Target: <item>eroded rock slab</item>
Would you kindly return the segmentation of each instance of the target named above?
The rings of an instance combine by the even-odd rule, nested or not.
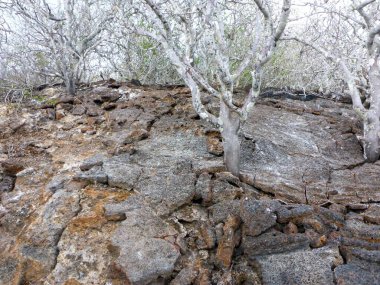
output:
[[[119,254],[115,262],[115,267],[125,273],[127,279],[134,284],[147,284],[155,280],[160,276],[165,277],[171,274],[174,268],[175,263],[180,255],[179,248],[175,246],[175,237],[178,233],[175,229],[171,227],[150,210],[141,208],[126,213],[126,218],[117,229],[112,238],[112,245],[118,247]]]
[[[265,233],[257,237],[247,236],[244,237],[242,243],[244,251],[250,258],[254,258],[261,255],[268,255],[286,252],[309,248],[309,239],[305,236],[301,234],[288,235],[275,231]]]
[[[357,285],[378,284],[380,279],[380,267],[379,265],[364,263],[352,263],[350,264],[345,264],[338,267],[334,270],[336,280],[337,284],[342,285],[349,285],[353,284]]]
[[[275,212],[280,206],[280,203],[277,201],[258,201],[251,199],[244,199],[241,203],[240,215],[245,225],[245,235],[256,236],[262,233],[276,224],[277,216]]]
[[[307,102],[294,101],[290,102],[284,101],[266,102],[252,113],[244,128],[244,136],[251,138],[243,141],[243,151],[242,155],[244,175],[244,179],[254,186],[281,199],[285,199],[292,202],[315,203],[323,202],[329,199],[336,201],[369,201],[370,197],[376,197],[375,188],[380,186],[378,176],[367,180],[360,174],[361,170],[371,176],[380,171],[376,167],[365,166],[349,169],[364,162],[361,152],[361,147],[353,131],[356,127],[355,116],[349,108],[343,104],[338,104],[334,106],[328,102],[319,100]],[[320,115],[314,115],[312,110],[323,104],[328,108]],[[350,119],[342,121],[338,115],[328,111],[334,108],[339,108],[339,112]],[[336,193],[330,191],[338,191],[339,195],[329,195]],[[355,177],[362,177],[355,181]],[[356,194],[360,195],[355,198]]]
[[[299,284],[310,285],[325,285],[334,284],[333,272],[331,270],[332,263],[331,260],[333,257],[330,252],[326,253],[332,257],[330,258],[326,258],[329,256],[325,256],[318,251],[311,251],[304,250],[288,253],[278,254],[257,258],[255,265],[258,267],[261,274],[263,284],[268,285],[278,285]]]

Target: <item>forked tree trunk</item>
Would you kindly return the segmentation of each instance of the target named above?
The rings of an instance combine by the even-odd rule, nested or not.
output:
[[[376,59],[369,71],[369,79],[371,87],[371,98],[370,107],[365,118],[363,123],[364,125],[364,156],[368,162],[374,162],[378,160],[380,155],[380,149],[379,151],[380,143],[380,69],[377,63]]]
[[[240,120],[239,116],[236,112],[232,112],[225,104],[221,99],[220,116],[223,124],[221,132],[222,137],[223,141],[224,153],[224,162],[228,171],[239,178],[240,170],[240,150],[241,148],[238,133],[240,126]]]

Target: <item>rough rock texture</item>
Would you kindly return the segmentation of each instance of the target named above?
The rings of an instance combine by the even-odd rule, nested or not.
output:
[[[143,207],[126,212],[126,220],[122,222],[115,232],[112,237],[112,246],[117,247],[119,251],[118,256],[113,265],[116,269],[124,273],[123,277],[133,284],[147,284],[155,280],[159,277],[165,277],[171,274],[174,269],[175,264],[180,255],[179,249],[175,243],[175,238],[178,232],[166,223],[148,208]]]
[[[301,250],[288,253],[278,254],[257,258],[256,265],[261,275],[263,284],[283,285],[292,284],[318,285],[333,284],[333,273],[331,270],[332,262],[319,254],[319,252],[311,251],[303,251]],[[328,251],[328,255],[332,254]]]
[[[361,132],[360,125],[350,105],[321,98],[305,101],[278,96],[261,98],[242,129],[242,174],[238,179],[226,171],[222,160],[223,149],[219,133],[195,114],[188,89],[180,86],[164,88],[138,86],[112,81],[81,89],[77,97],[63,96],[61,90],[50,88],[41,92],[41,96],[48,94],[57,104],[28,104],[16,110],[0,103],[0,273],[0,284],[60,284],[64,285],[91,284],[113,285],[134,284],[378,284],[380,268],[380,163],[366,164],[362,158],[361,147],[357,137]],[[215,112],[216,103],[212,97],[206,99],[210,111]]]
[[[243,140],[243,169],[250,170],[243,175],[246,182],[271,194],[278,198],[303,203],[321,203],[328,200],[345,204],[354,200],[361,202],[379,201],[379,178],[380,164],[370,165],[364,163],[360,145],[357,139],[358,129],[358,122],[352,114],[350,106],[326,100],[318,99],[314,101],[305,102],[288,100],[284,102],[268,101],[256,108],[244,126],[244,136],[249,139]]]

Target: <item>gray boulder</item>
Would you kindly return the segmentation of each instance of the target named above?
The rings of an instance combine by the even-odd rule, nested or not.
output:
[[[331,261],[325,257],[321,257],[319,253],[313,251],[303,250],[301,251],[297,251],[286,253],[271,255],[257,258],[255,264],[259,270],[259,274],[261,275],[263,284],[268,285],[287,285],[291,284],[304,285],[333,285],[334,283],[333,273],[331,269]]]
[[[117,159],[112,159],[105,161],[103,165],[103,169],[108,178],[108,184],[113,187],[121,188],[127,190],[132,190],[139,179],[142,173],[142,168],[135,164],[130,164],[128,158],[115,158]]]
[[[255,236],[259,235],[276,224],[277,216],[275,212],[279,208],[281,204],[277,201],[260,201],[246,198],[242,201],[240,211],[240,216],[243,221],[244,225],[245,233],[247,235]]]

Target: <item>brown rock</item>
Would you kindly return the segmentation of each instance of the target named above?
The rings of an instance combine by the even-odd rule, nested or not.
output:
[[[147,131],[143,129],[136,129],[138,130],[134,130],[126,134],[126,135],[123,140],[123,144],[130,144],[134,142],[140,141],[145,139],[148,138],[149,134],[148,131]]]
[[[289,222],[284,228],[284,230],[283,230],[285,234],[296,234],[298,233],[298,229],[296,225],[291,222]]]
[[[313,248],[319,248],[325,246],[327,242],[327,237],[324,235],[322,235],[315,239],[310,242],[310,246]]]
[[[102,108],[107,111],[109,111],[115,109],[117,106],[118,105],[114,103],[110,103],[106,102],[108,103],[103,104]]]
[[[64,110],[69,111],[73,109],[73,105],[68,103],[60,103],[56,105],[56,110]]]
[[[310,228],[321,234],[327,231],[328,229],[325,225],[320,219],[316,218],[311,218],[311,217],[302,220],[302,225],[306,228],[310,229]]]
[[[307,236],[310,241],[311,241],[318,238],[319,236],[319,234],[312,229],[306,229],[305,231],[305,235]]]
[[[17,173],[21,171],[25,168],[22,164],[14,160],[10,159],[9,160],[3,161],[1,162],[1,166],[3,169],[5,174],[11,176],[16,176]]]
[[[210,285],[212,284],[210,280],[211,274],[210,270],[206,268],[200,268],[198,277],[197,278],[194,283],[194,285]]]
[[[343,205],[333,203],[333,205],[332,203],[329,207],[329,209],[338,213],[345,214],[347,213],[347,210],[345,206]]]
[[[170,92],[171,95],[175,95],[179,94],[183,95],[188,94],[190,93],[190,89],[187,87],[178,87],[176,88],[171,91]]]
[[[133,154],[137,151],[134,145],[133,144],[129,144],[129,145],[118,146],[112,150],[111,149],[110,154],[117,155],[121,155],[119,154],[126,153],[131,155]]]
[[[199,248],[202,249],[210,249],[214,248],[216,239],[216,235],[215,232],[210,224],[202,222],[199,229],[202,240],[205,245],[205,246]]]
[[[81,133],[87,133],[89,131],[93,130],[93,127],[89,126],[84,126],[86,127],[83,127],[79,130],[81,130]]]
[[[60,120],[66,116],[65,111],[63,110],[56,110],[55,114],[55,118],[56,120]]]
[[[82,284],[78,281],[72,278],[68,279],[67,281],[65,281],[63,285],[80,285]]]
[[[78,105],[84,103],[77,97],[75,97],[73,103],[74,105]]]
[[[119,109],[125,109],[134,107],[134,106],[133,102],[129,101],[125,102],[123,102],[119,104]]]
[[[179,221],[183,221],[188,223],[195,222],[199,222],[200,224],[199,229],[203,228],[207,228],[211,226],[205,222],[208,220],[208,214],[206,210],[204,208],[197,204],[193,204],[184,207],[180,209],[174,213],[173,214]]]
[[[365,222],[375,224],[380,225],[380,205],[371,205],[368,210],[363,213],[364,220]]]
[[[344,203],[348,204],[348,208],[352,210],[364,210],[369,207],[365,203],[372,201],[380,201],[380,192],[378,191],[380,182],[380,177],[378,174],[380,170],[380,165],[375,163],[375,164],[366,163],[352,169],[348,169],[335,171],[331,174],[331,188],[338,190],[340,195],[331,196],[331,200],[336,201],[341,204]]]
[[[93,125],[100,124],[105,120],[103,120],[100,118],[92,117],[88,117],[87,120],[86,119],[88,125],[92,126]]]
[[[105,216],[108,222],[109,221],[122,221],[126,219],[126,217],[125,213],[115,213],[106,215]]]
[[[224,226],[223,231],[224,229],[224,234],[218,246],[216,256],[216,262],[220,267],[227,268],[231,265],[234,249],[237,244],[235,238],[235,232],[240,224],[240,219],[236,216],[229,216]]]
[[[221,156],[224,153],[222,140],[220,132],[213,130],[206,132],[207,140],[207,148],[208,152],[217,156]]]
[[[347,207],[348,209],[353,210],[364,210],[368,209],[369,205],[367,204],[351,203],[353,204],[348,204]]]

